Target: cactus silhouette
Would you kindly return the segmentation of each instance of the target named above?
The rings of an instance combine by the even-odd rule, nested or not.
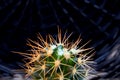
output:
[[[94,53],[90,54],[90,53],[94,51],[93,48],[88,48],[84,49],[84,47],[87,43],[79,47],[79,43],[81,42],[81,38],[79,36],[78,39],[74,42],[69,42],[69,39],[72,34],[71,32],[71,34],[67,36],[67,32],[63,35],[62,36],[61,29],[58,28],[58,32],[57,39],[53,38],[52,35],[47,35],[45,40],[39,33],[38,36],[38,41],[34,41],[30,39],[28,40],[28,44],[26,44],[32,48],[30,49],[28,53],[24,53],[18,52],[20,54],[26,57],[24,60],[26,61],[25,64],[26,62],[25,66],[26,66],[25,70],[27,74],[27,76],[33,76],[31,77],[35,80],[81,80],[86,79],[86,77],[90,74],[88,73],[92,70],[94,70],[88,65],[94,63],[95,62],[91,61],[91,57],[92,57]]]

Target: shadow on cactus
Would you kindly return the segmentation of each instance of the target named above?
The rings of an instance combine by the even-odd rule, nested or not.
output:
[[[45,40],[39,33],[38,36],[38,40],[40,41],[34,41],[30,39],[28,41],[28,46],[32,47],[29,53],[26,53],[16,52],[26,57],[25,59],[26,63],[25,66],[26,66],[25,70],[27,74],[27,76],[33,76],[31,77],[35,80],[81,80],[85,79],[86,80],[87,76],[89,76],[90,72],[94,70],[93,68],[88,65],[95,63],[92,61],[91,60],[92,55],[93,57],[94,52],[93,48],[88,48],[84,49],[84,48],[87,43],[82,46],[79,47],[79,43],[81,42],[81,38],[79,36],[78,39],[74,42],[69,42],[69,38],[71,37],[72,33],[69,35],[67,35],[67,32],[62,35],[61,31],[58,27],[58,34],[57,39],[53,38],[51,35],[47,35]]]

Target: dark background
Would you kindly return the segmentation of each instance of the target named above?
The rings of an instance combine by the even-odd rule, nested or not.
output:
[[[119,78],[120,74],[120,21],[120,10],[119,6],[120,4],[120,0],[0,0],[0,71],[3,72],[11,73],[10,69],[15,69],[20,68],[18,65],[22,64],[22,56],[13,53],[10,51],[24,51],[28,49],[26,45],[27,38],[36,39],[36,33],[41,33],[43,37],[44,36],[49,33],[56,37],[57,33],[57,28],[58,24],[64,33],[66,29],[69,33],[73,32],[73,37],[72,35],[73,40],[77,38],[79,34],[80,35],[81,35],[83,39],[83,43],[87,42],[88,40],[92,40],[88,46],[90,47],[94,47],[96,51],[96,53],[94,57],[94,61],[97,62],[96,70],[98,71],[97,79],[105,78]]]

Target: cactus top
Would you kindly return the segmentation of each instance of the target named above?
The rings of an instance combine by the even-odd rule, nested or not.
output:
[[[30,39],[28,41],[28,46],[32,47],[30,48],[32,49],[27,52],[29,53],[19,53],[26,57],[25,60],[27,60],[26,64],[24,65],[26,66],[25,70],[27,74],[27,75],[32,76],[34,80],[69,80],[82,80],[84,79],[88,76],[89,72],[93,69],[88,65],[90,64],[94,61],[90,61],[90,58],[93,56],[89,54],[94,50],[91,48],[84,49],[84,47],[86,44],[82,46],[78,46],[81,41],[81,39],[79,36],[78,39],[73,43],[74,42],[69,42],[68,40],[71,35],[71,34],[67,36],[66,32],[63,37],[60,29],[58,29],[58,33],[57,40],[50,35],[47,36],[46,39],[43,39],[43,38],[39,33],[38,37],[38,41],[34,41]]]

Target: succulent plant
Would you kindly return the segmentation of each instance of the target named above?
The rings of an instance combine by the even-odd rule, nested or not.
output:
[[[88,48],[84,49],[84,47],[87,43],[82,46],[79,47],[79,43],[81,42],[81,38],[79,36],[78,39],[74,42],[70,42],[68,41],[72,33],[67,37],[67,31],[63,36],[60,29],[58,27],[58,34],[57,39],[54,38],[50,35],[47,36],[46,39],[42,39],[44,38],[39,34],[38,35],[38,40],[40,41],[34,41],[30,39],[28,41],[28,46],[32,47],[31,48],[28,53],[21,53],[20,51],[20,54],[26,57],[25,59],[26,63],[25,66],[26,66],[25,70],[27,74],[27,76],[33,76],[31,77],[35,80],[81,80],[85,79],[86,80],[86,78],[91,70],[93,68],[88,65],[93,63],[94,62],[89,59],[93,56],[93,54],[89,54],[93,51],[93,48]]]

